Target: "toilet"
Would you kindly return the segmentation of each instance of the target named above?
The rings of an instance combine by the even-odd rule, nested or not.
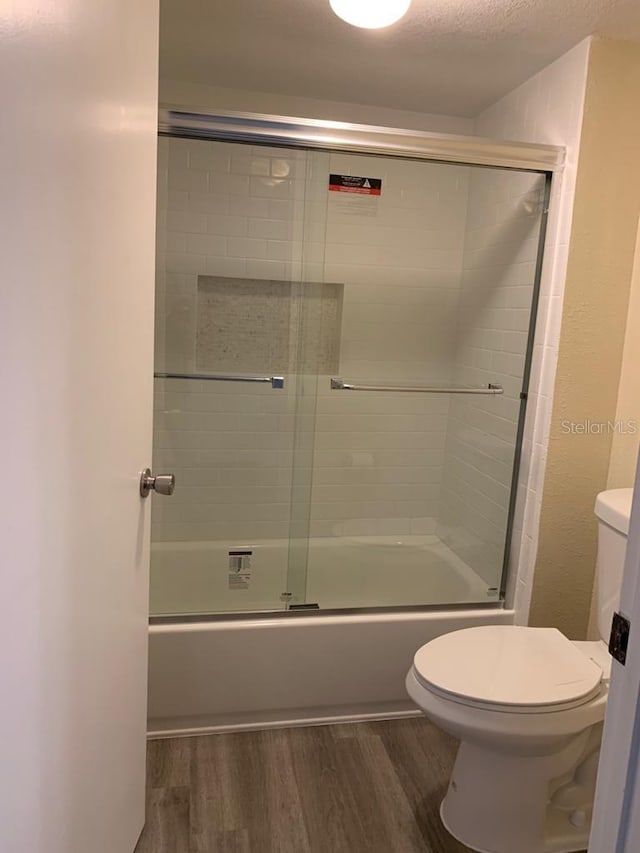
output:
[[[461,741],[440,814],[446,829],[461,842],[479,853],[568,853],[587,849],[611,665],[608,642],[613,612],[618,607],[633,489],[617,489],[598,494],[595,511],[598,521],[597,595],[599,642],[572,642],[556,629],[513,626],[483,626],[454,631],[419,648],[405,682],[410,697],[435,724]]]

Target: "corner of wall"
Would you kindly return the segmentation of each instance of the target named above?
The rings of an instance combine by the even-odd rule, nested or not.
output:
[[[549,436],[548,457],[541,508],[539,542],[530,616],[533,625],[554,625],[573,638],[585,637],[589,618],[597,544],[597,529],[593,514],[595,495],[607,485],[612,438],[608,423],[615,421],[640,201],[640,175],[635,167],[637,139],[640,135],[640,115],[635,108],[640,81],[640,46],[594,38],[590,46],[584,114],[567,259],[567,272],[562,313],[562,327]]]
[[[527,623],[534,580],[534,573],[555,374],[560,336],[560,320],[572,219],[578,156],[583,118],[584,97],[591,42],[588,38],[487,109],[474,120],[475,132],[480,135],[565,146],[566,157],[563,171],[554,176],[548,224],[535,343],[516,512],[514,546],[511,558],[516,571],[511,573],[507,590],[507,602],[515,608],[517,621],[521,624]]]
[[[636,240],[635,256],[625,334],[615,422],[610,461],[607,480],[607,489],[633,486],[640,441],[640,394],[638,390],[640,355],[640,220]]]

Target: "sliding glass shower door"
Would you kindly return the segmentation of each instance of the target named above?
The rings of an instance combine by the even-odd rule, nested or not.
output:
[[[178,485],[171,500],[154,502],[152,542],[152,615],[209,614],[244,611],[481,604],[499,601],[509,547],[533,334],[548,183],[545,173],[356,154],[257,146],[222,140],[160,138],[156,366],[155,469],[173,471]]]
[[[308,599],[328,608],[491,602],[499,599],[512,514],[513,480],[523,414],[530,343],[546,193],[544,174],[336,153],[330,157],[329,173],[367,179],[379,194],[329,192],[324,277],[345,286],[338,374],[319,376],[307,588]]]
[[[322,285],[324,241],[324,192],[317,198],[311,157],[304,151],[189,139],[160,138],[159,151],[154,452],[154,469],[174,472],[177,486],[171,499],[153,502],[151,612],[158,615],[283,609],[304,598],[313,443],[313,423],[318,365],[334,370],[338,310],[336,289]],[[335,319],[326,329],[333,339],[322,338],[322,317]]]

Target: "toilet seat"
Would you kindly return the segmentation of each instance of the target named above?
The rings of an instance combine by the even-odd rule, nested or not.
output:
[[[600,694],[603,673],[601,667],[556,629],[513,626],[484,626],[452,632],[437,638],[419,649],[414,658],[413,671],[417,680],[423,687],[444,699],[477,708],[506,713],[533,714],[555,712],[584,705]]]

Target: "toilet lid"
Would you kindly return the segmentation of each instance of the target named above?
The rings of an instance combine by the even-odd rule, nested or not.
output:
[[[483,626],[456,631],[437,638],[419,649],[414,658],[414,672],[424,686],[455,701],[506,711],[531,712],[560,709],[583,704],[598,694],[602,675],[601,667],[575,647],[558,629],[511,626]]]

